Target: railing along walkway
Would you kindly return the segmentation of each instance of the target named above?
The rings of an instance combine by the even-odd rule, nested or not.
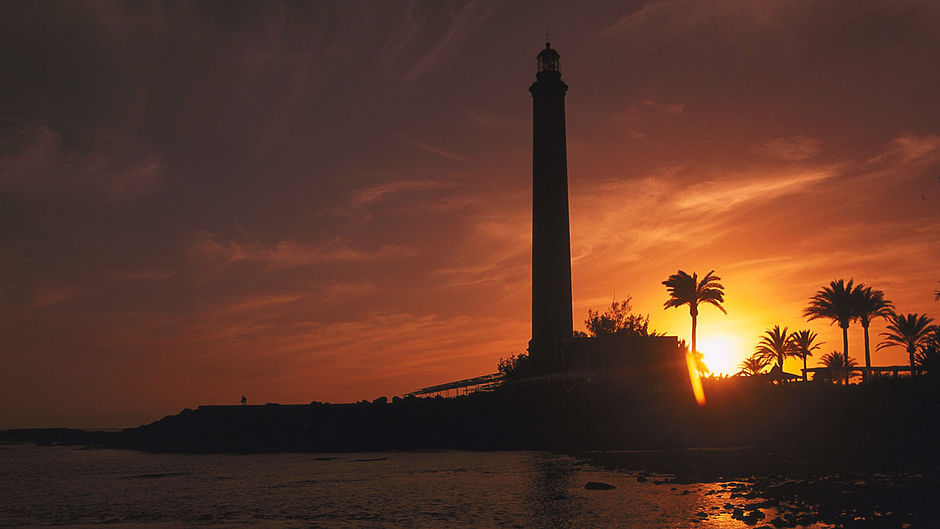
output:
[[[852,368],[825,367],[809,368],[802,370],[806,373],[829,373],[830,377],[835,374],[844,379],[847,371],[850,375],[853,373],[860,373],[864,378],[866,370],[875,376],[884,376],[888,373],[895,378],[899,377],[901,373],[911,374],[918,375],[923,374],[926,370],[920,367],[902,366],[882,366],[878,367],[874,366],[867,368],[863,366],[850,367]]]

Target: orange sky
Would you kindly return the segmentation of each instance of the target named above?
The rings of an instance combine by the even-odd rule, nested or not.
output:
[[[587,311],[631,294],[636,312],[649,313],[652,327],[688,339],[688,311],[663,309],[665,277],[676,271],[717,271],[726,287],[728,316],[706,306],[700,315],[699,340],[722,337],[737,344],[736,360],[750,354],[761,332],[775,324],[814,330],[827,342],[820,353],[841,349],[839,328],[800,317],[809,297],[831,279],[851,277],[884,291],[900,311],[939,315],[940,201],[940,7],[931,2],[666,2],[524,3],[455,2],[280,4],[60,4],[6,3],[0,9],[0,54],[11,75],[0,102],[0,426],[132,427],[199,404],[250,402],[348,401],[396,395],[428,385],[493,372],[499,357],[523,351],[529,338],[531,96],[536,56],[549,30],[566,81],[575,327],[580,329]],[[872,353],[875,365],[906,364],[906,352],[892,349]],[[851,328],[850,354],[863,363],[861,328]],[[874,342],[884,325],[872,324]]]

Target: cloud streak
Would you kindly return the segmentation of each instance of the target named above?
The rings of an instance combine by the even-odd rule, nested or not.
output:
[[[352,205],[356,207],[362,207],[370,205],[380,201],[390,196],[404,193],[417,192],[447,188],[452,188],[455,184],[446,182],[432,181],[398,181],[369,187],[356,192],[353,196],[351,200]]]
[[[69,147],[59,133],[41,122],[17,127],[12,134],[0,140],[5,147],[6,154],[0,155],[0,190],[37,198],[60,200],[70,200],[79,197],[96,202],[114,203],[138,199],[151,195],[161,187],[167,168],[167,162],[163,157],[141,146],[120,142],[111,142],[97,145],[87,150]]]
[[[402,246],[384,245],[372,250],[353,249],[346,242],[337,239],[321,244],[307,244],[291,239],[282,239],[272,243],[267,243],[257,240],[220,240],[217,236],[205,231],[199,231],[192,236],[189,245],[189,254],[195,261],[213,266],[225,266],[240,263],[257,263],[272,271],[331,263],[356,262],[369,262],[403,258],[415,255],[414,251]]]

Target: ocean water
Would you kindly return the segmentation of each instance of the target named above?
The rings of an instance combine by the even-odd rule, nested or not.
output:
[[[539,452],[429,452],[338,454],[186,455],[15,445],[0,447],[0,527],[120,527],[158,529],[203,527],[212,528],[420,528],[454,527],[567,528],[749,527],[743,522],[732,518],[718,484],[675,485],[654,477],[638,482],[636,474],[599,469],[564,455]],[[586,490],[584,485],[593,480],[616,486],[611,490]]]

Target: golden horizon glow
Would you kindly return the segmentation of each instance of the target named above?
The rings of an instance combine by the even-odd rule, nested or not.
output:
[[[738,365],[744,358],[741,339],[734,335],[716,334],[703,337],[697,341],[697,349],[703,356],[703,361],[712,375],[734,375],[738,370]]]

